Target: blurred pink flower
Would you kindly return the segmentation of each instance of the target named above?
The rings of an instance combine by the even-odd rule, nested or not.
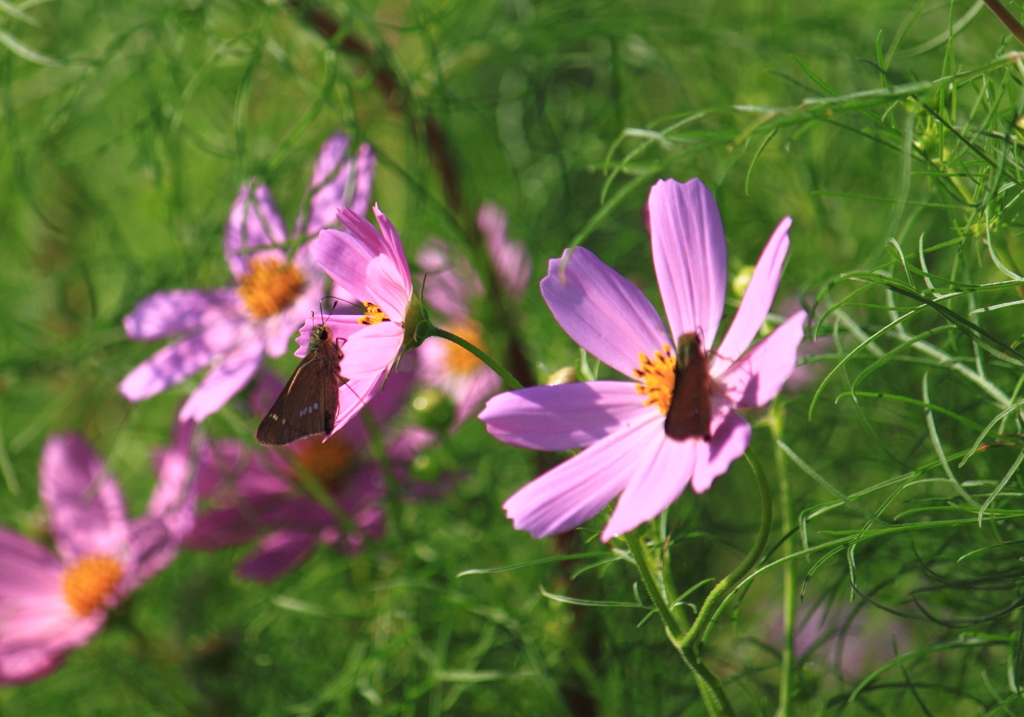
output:
[[[541,282],[541,292],[561,326],[585,351],[635,381],[600,381],[529,388],[492,397],[480,415],[492,435],[508,443],[538,450],[586,449],[518,490],[503,506],[516,527],[538,538],[573,529],[595,515],[617,495],[619,500],[601,536],[605,542],[659,515],[690,484],[700,494],[748,448],[751,426],[733,409],[763,406],[776,395],[794,367],[805,314],[798,311],[752,350],[745,352],[766,318],[778,285],[789,242],[790,218],[783,219],[766,245],[734,320],[717,348],[707,353],[707,385],[710,395],[709,439],[695,435],[679,440],[666,435],[666,418],[675,390],[676,345],[681,336],[694,333],[706,347],[715,339],[724,307],[727,261],[725,239],[717,206],[709,190],[696,178],[684,184],[664,179],[651,188],[648,205],[654,266],[671,332],[667,333],[658,313],[641,291],[583,247],[571,249],[549,263],[549,273]]]
[[[283,245],[289,238],[267,185],[248,183],[242,187],[233,204],[224,231],[224,256],[236,282],[234,286],[208,290],[185,289],[155,292],[142,300],[123,320],[124,329],[131,340],[150,341],[180,336],[137,366],[118,384],[122,395],[134,403],[156,395],[209,366],[208,372],[179,411],[179,419],[201,421],[218,410],[250,381],[266,356],[283,356],[292,335],[318,306],[326,288],[323,275],[315,263],[309,243],[300,245],[291,256]],[[342,134],[334,134],[323,144],[313,170],[308,211],[300,211],[294,238],[314,235],[334,219],[337,207],[344,205],[359,213],[365,213],[376,160],[368,144],[361,145],[356,158],[345,159],[350,140]]]
[[[211,509],[201,512],[186,545],[189,549],[214,550],[258,540],[256,547],[236,568],[241,577],[269,583],[304,562],[321,542],[353,555],[362,549],[366,537],[381,538],[384,530],[384,515],[380,504],[386,492],[384,475],[379,465],[366,457],[364,450],[372,438],[362,420],[351,421],[326,441],[317,436],[297,441],[282,448],[253,448],[246,442],[228,439],[211,442],[200,449],[198,482],[200,493]],[[415,373],[411,362],[404,362],[367,407],[372,419],[381,430],[402,406]],[[265,373],[252,397],[253,409],[259,414],[268,408],[282,387],[280,380]],[[402,434],[387,446],[395,477],[402,477],[406,460],[411,460],[409,439]],[[303,491],[300,471],[310,480],[318,481],[336,504],[343,518]]]
[[[83,646],[103,627],[108,611],[173,560],[184,534],[192,530],[195,512],[194,466],[189,457],[192,423],[179,424],[172,445],[157,457],[158,478],[145,514],[129,521],[119,486],[84,439],[74,433],[49,436],[42,451],[39,472],[40,497],[46,508],[57,553],[18,534],[0,528],[0,684],[33,680],[59,667],[66,651]]]
[[[323,319],[309,316],[299,335],[296,357],[306,356],[311,329],[323,322],[330,328],[336,340],[343,340],[342,376],[349,380],[339,388],[339,405],[332,435],[341,429],[360,410],[382,386],[390,370],[398,360],[405,341],[407,315],[413,296],[413,286],[409,267],[401,240],[394,227],[375,204],[373,210],[381,231],[374,228],[370,222],[346,208],[339,210],[338,217],[345,227],[345,231],[329,229],[322,231],[312,246],[312,253],[320,267],[336,282],[335,290],[341,298],[363,306],[366,311],[361,315],[335,314]]]
[[[464,257],[453,257],[447,245],[442,240],[432,239],[417,254],[417,263],[427,275],[424,285],[425,304],[445,317],[438,325],[486,351],[482,328],[470,315],[470,304],[483,296],[484,290],[479,278]],[[430,339],[417,349],[421,378],[450,397],[455,409],[454,426],[458,426],[478,409],[480,403],[500,388],[502,381],[497,374],[469,352],[455,344],[441,339]],[[478,213],[477,222],[484,237],[484,245],[496,279],[509,301],[518,301],[524,292],[532,268],[523,243],[509,240],[506,235],[507,216],[495,204],[485,203]]]

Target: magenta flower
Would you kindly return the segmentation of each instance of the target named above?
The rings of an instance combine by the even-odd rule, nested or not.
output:
[[[224,256],[237,284],[213,290],[174,290],[157,292],[143,299],[122,322],[131,340],[148,341],[179,337],[133,369],[118,385],[123,396],[136,403],[180,383],[207,366],[209,371],[179,411],[179,420],[201,421],[218,410],[250,381],[266,356],[283,356],[292,335],[317,308],[325,292],[325,280],[312,255],[309,242],[301,245],[290,255],[283,245],[288,239],[285,226],[266,184],[242,186],[230,212],[224,231]],[[337,207],[346,206],[357,213],[365,213],[376,160],[368,144],[361,145],[356,159],[345,159],[349,141],[343,134],[334,134],[323,145],[313,170],[308,211],[300,212],[294,237],[312,236],[334,220]]]
[[[470,304],[482,298],[484,291],[481,282],[465,258],[452,256],[447,245],[439,239],[432,239],[417,254],[417,263],[426,274],[424,289],[425,304],[444,317],[437,325],[486,351],[482,328],[470,315]],[[454,426],[458,426],[478,409],[480,403],[500,388],[502,381],[497,374],[469,352],[453,343],[438,339],[430,339],[417,349],[421,378],[451,398],[455,409]],[[518,301],[524,293],[531,269],[529,257],[522,243],[509,240],[506,235],[507,216],[495,204],[485,203],[478,212],[477,223],[484,237],[484,245],[496,279],[510,301]]]
[[[174,559],[184,534],[191,531],[195,513],[195,494],[189,450],[192,423],[179,424],[172,446],[158,456],[158,480],[144,515],[128,521],[120,488],[87,443],[75,433],[50,436],[44,446],[40,463],[39,494],[46,508],[57,553],[18,534],[0,528],[0,684],[33,680],[59,667],[66,651],[83,646],[103,627],[108,611]]]
[[[762,406],[775,396],[794,367],[805,314],[798,311],[750,351],[745,351],[764,323],[774,297],[789,244],[790,218],[783,219],[765,247],[735,318],[717,349],[705,349],[717,335],[725,299],[727,256],[720,216],[710,191],[695,178],[684,184],[665,179],[652,186],[648,206],[655,270],[671,332],[667,332],[658,313],[641,291],[585,248],[567,250],[561,259],[550,260],[548,274],[541,282],[541,292],[559,323],[582,348],[634,381],[601,381],[529,388],[492,397],[480,415],[492,435],[511,444],[539,450],[586,449],[523,487],[503,504],[515,527],[540,537],[567,531],[593,517],[617,495],[619,500],[601,536],[603,541],[630,531],[661,513],[689,484],[700,494],[746,450],[752,429],[735,410]],[[676,390],[676,350],[682,336],[693,366],[706,366],[704,375],[690,372],[684,377],[702,390],[709,401],[708,426],[681,439],[668,436],[666,418]],[[683,404],[693,407],[691,418],[701,412],[699,396],[681,394]]]
[[[396,364],[405,343],[406,322],[413,296],[413,286],[409,267],[401,240],[392,224],[375,204],[373,210],[381,231],[377,231],[367,220],[346,208],[339,210],[338,217],[346,231],[328,229],[321,232],[312,249],[318,265],[336,282],[335,293],[365,308],[363,315],[332,315],[323,320],[319,316],[309,317],[300,332],[297,356],[305,356],[311,330],[322,321],[332,330],[335,340],[343,342],[342,374],[348,381],[340,387],[338,412],[332,436],[363,408],[383,384],[391,368]]]
[[[268,583],[303,563],[321,543],[351,554],[361,551],[366,537],[381,538],[384,530],[384,515],[380,503],[385,494],[384,476],[378,464],[367,459],[362,451],[371,439],[362,421],[352,421],[326,441],[317,436],[297,441],[281,449],[251,447],[245,442],[227,439],[211,442],[200,450],[198,483],[210,509],[201,513],[185,544],[191,549],[214,550],[258,540],[257,545],[237,567],[239,576]],[[382,392],[376,395],[368,409],[381,427],[401,408],[412,382],[413,371],[403,363],[402,369],[393,373]],[[256,413],[266,411],[283,386],[279,380],[266,374],[252,397]],[[336,503],[337,510],[330,510],[303,491],[300,471],[310,480],[317,480]],[[388,450],[394,472],[401,474],[408,440],[390,444]],[[346,516],[339,522],[338,510]]]

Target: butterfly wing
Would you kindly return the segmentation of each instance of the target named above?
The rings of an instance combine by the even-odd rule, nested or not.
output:
[[[678,440],[694,437],[710,439],[710,421],[711,415],[710,382],[706,356],[701,349],[700,340],[697,334],[691,333],[680,337],[676,360],[675,377],[675,385],[665,422],[665,433],[671,438]]]

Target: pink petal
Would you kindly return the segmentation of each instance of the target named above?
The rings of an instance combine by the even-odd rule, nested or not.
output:
[[[370,293],[366,283],[366,268],[370,261],[381,254],[383,250],[383,241],[378,232],[362,217],[355,217],[361,223],[355,226],[364,231],[357,235],[330,229],[322,230],[313,244],[313,255],[319,265],[336,283],[335,291],[343,298],[358,301],[365,301]]]
[[[369,206],[369,198],[375,174],[377,159],[371,147],[367,142],[360,145],[356,160],[355,171],[355,186],[353,196],[348,206],[355,215],[364,216]]]
[[[196,462],[192,454],[191,446],[195,423],[190,422],[180,422],[175,425],[171,446],[159,454],[157,470],[157,480],[147,505],[146,514],[164,521],[171,534],[179,540],[190,531],[194,520],[196,493]]]
[[[368,293],[366,298],[379,306],[392,322],[404,323],[408,306],[412,296],[411,283],[402,283],[404,277],[401,272],[396,271],[396,267],[390,257],[382,255],[372,260],[367,266],[366,273],[366,281]],[[407,266],[404,274],[408,274]]]
[[[261,539],[255,551],[238,566],[237,573],[242,577],[262,582],[270,582],[296,567],[306,560],[318,543],[315,533],[300,531],[279,530],[271,533]]]
[[[384,213],[380,211],[376,203],[373,208],[374,215],[381,230],[387,249],[387,253],[398,272],[398,279],[401,286],[411,295],[412,283],[408,261],[405,253],[403,244],[396,230]]]
[[[348,137],[341,133],[333,133],[322,145],[314,165],[310,188],[314,192],[309,202],[309,217],[303,226],[304,217],[301,213],[297,220],[296,235],[316,235],[323,228],[337,221],[337,208],[349,205],[352,190],[351,183],[352,162],[344,160],[350,141]]]
[[[208,365],[214,356],[230,348],[242,323],[223,321],[205,328],[201,334],[188,337],[163,347],[132,370],[118,385],[121,394],[130,401],[137,402],[154,396],[183,381]]]
[[[693,490],[699,494],[705,492],[716,478],[726,472],[733,461],[743,455],[749,445],[751,434],[751,427],[738,413],[730,412],[723,423],[716,429],[710,441],[699,441],[696,465],[692,482]]]
[[[287,238],[283,221],[275,205],[269,188],[264,184],[257,185],[254,191],[250,192],[251,183],[242,186],[231,208],[224,230],[224,249],[226,262],[236,280],[241,282],[253,258],[274,258],[283,263],[286,257],[280,250],[257,252],[250,251],[255,247],[270,246],[283,243]]]
[[[404,328],[394,322],[382,322],[377,324],[369,325],[354,333],[342,346],[341,372],[343,377],[353,380],[363,380],[375,378],[392,367],[398,357],[404,338]]]
[[[267,356],[275,358],[282,356],[287,350],[293,337],[306,321],[312,318],[319,323],[321,302],[325,290],[322,271],[316,266],[314,275],[307,277],[306,285],[294,300],[292,304],[260,322],[259,339],[263,341]]]
[[[279,496],[256,502],[245,502],[242,507],[236,507],[204,511],[197,518],[194,530],[185,538],[184,545],[192,550],[215,550],[248,542],[256,537],[266,528],[261,515],[271,511],[271,505],[277,506],[289,497]]]
[[[173,538],[169,532],[167,525],[161,520],[148,515],[144,515],[130,520],[130,538],[132,557],[128,563],[125,576],[118,587],[118,597],[122,599],[169,565],[179,552],[180,541]]]
[[[18,534],[0,528],[0,605],[14,597],[30,599],[39,595],[55,594],[61,590],[61,579],[62,565],[55,555],[41,545]]]
[[[179,420],[200,422],[222,408],[233,396],[244,388],[255,374],[263,360],[263,346],[257,341],[243,335],[239,337],[240,344],[229,353],[216,358],[210,370],[192,393],[179,412]]]
[[[607,265],[585,247],[565,250],[561,259],[550,259],[548,274],[540,283],[541,292],[558,322],[574,341],[597,358],[627,377],[639,366],[639,353],[650,354],[672,344],[666,335],[663,324],[652,304],[637,287]]]
[[[776,396],[793,371],[797,360],[797,349],[803,337],[803,325],[806,319],[806,312],[798,311],[777,328],[766,338],[723,373],[717,380],[721,390],[736,408],[750,408],[763,406]]]
[[[41,499],[46,506],[55,543],[64,563],[73,562],[78,556],[101,555],[120,558],[126,553],[129,532],[121,490],[88,444],[78,434],[53,434],[44,443],[39,468],[39,490]]]
[[[436,311],[455,321],[462,321],[468,318],[470,300],[483,295],[483,286],[463,256],[453,257],[445,243],[437,239],[428,239],[417,255],[417,264],[426,273],[422,283],[424,299],[432,311]]]
[[[21,649],[5,651],[0,646],[0,685],[11,684],[21,684],[38,679],[62,666],[64,653],[55,653],[49,650],[27,649]]]
[[[241,311],[237,294],[234,289],[216,289],[207,291],[195,290],[175,290],[156,292],[142,299],[123,320],[124,330],[130,339],[138,341],[156,340],[216,323],[226,316],[237,317]]]
[[[673,346],[682,334],[693,332],[702,333],[704,346],[710,346],[715,339],[724,306],[727,274],[727,255],[724,233],[719,212],[712,194],[700,180],[695,178],[683,184],[673,180],[660,180],[651,188],[647,206],[649,217],[654,265],[663,302],[672,332]]]
[[[477,413],[481,403],[501,389],[503,385],[503,380],[488,367],[482,367],[477,370],[457,378],[449,383],[447,390],[454,405],[454,413],[452,429],[456,428],[469,418]]]
[[[495,204],[489,202],[482,205],[477,216],[477,225],[484,237],[485,246],[496,276],[505,292],[513,299],[521,297],[527,285],[532,268],[532,261],[524,245],[520,242],[509,240],[506,234],[507,224],[507,216],[503,210]]]
[[[595,515],[624,489],[638,462],[648,452],[652,443],[664,438],[663,422],[655,420],[635,427],[627,428],[607,436],[529,483],[510,497],[503,506],[516,529],[528,531],[535,539],[570,530],[584,523]]]
[[[611,435],[635,427],[657,414],[657,410],[643,404],[643,397],[635,391],[636,384],[622,381],[594,381],[553,386],[537,386],[500,394],[490,399],[479,416],[492,436],[506,443],[536,450],[568,450],[588,446]]]
[[[353,379],[339,388],[339,406],[332,435],[338,432],[376,396],[385,382],[386,372],[382,371],[373,376],[362,379]]]
[[[739,308],[724,338],[715,351],[714,365],[710,368],[712,375],[716,375],[716,368],[720,371],[735,361],[744,353],[763,325],[775,297],[789,245],[788,231],[793,221],[787,216],[779,224],[761,254]]]
[[[693,476],[698,447],[704,441],[694,438],[678,441],[668,438],[664,431],[664,421],[652,421],[653,429],[649,429],[646,434],[647,440],[642,447],[638,447],[629,464],[623,468],[628,482],[601,536],[602,541],[606,542],[616,536],[630,532],[641,524],[654,518],[667,508],[683,491]]]

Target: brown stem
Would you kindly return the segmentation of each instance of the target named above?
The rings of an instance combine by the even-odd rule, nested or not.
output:
[[[408,117],[414,139],[425,141],[431,163],[439,176],[446,202],[453,215],[461,221],[468,243],[482,255],[482,238],[473,215],[464,208],[459,167],[455,151],[441,124],[433,114],[425,113],[417,122],[414,97],[387,62],[387,56],[351,33],[338,38],[341,27],[337,20],[323,8],[306,0],[291,0],[291,4],[300,17],[341,52],[361,60],[373,74],[374,83],[382,95],[389,110]],[[503,327],[509,339],[507,361],[512,375],[524,386],[535,386],[536,380],[520,339],[515,330],[515,324],[506,298],[501,290],[489,261],[482,261],[480,268],[485,274],[485,284],[488,288],[488,296],[499,313],[496,324]]]
[[[1024,27],[1002,4],[999,0],[984,0],[986,4],[989,8],[1019,42],[1024,43]]]

